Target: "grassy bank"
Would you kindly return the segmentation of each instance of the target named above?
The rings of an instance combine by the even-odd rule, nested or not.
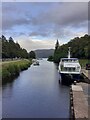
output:
[[[19,75],[20,71],[27,69],[31,64],[31,61],[30,61],[26,59],[24,60],[15,61],[11,62],[13,61],[7,62],[3,62],[2,65],[2,83],[7,80],[10,79],[11,79],[16,76]]]
[[[90,61],[87,59],[80,59],[79,61],[82,68],[85,68],[86,67],[86,63],[89,63]]]

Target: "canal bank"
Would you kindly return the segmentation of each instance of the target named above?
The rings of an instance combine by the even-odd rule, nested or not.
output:
[[[90,84],[89,87],[87,83],[78,83],[75,85],[71,85],[70,92],[70,116],[71,120],[75,120],[79,119],[88,120],[90,119],[89,116],[89,108],[90,110],[89,101],[89,96],[88,98],[89,95],[88,90],[90,90]]]
[[[28,69],[28,66],[29,68],[32,63],[31,60],[26,59],[22,59],[20,60],[10,61],[2,62],[2,84],[4,84],[8,83],[8,82],[13,80],[14,79],[18,76],[19,76],[20,72],[24,70]]]
[[[90,118],[90,114],[89,116],[90,110],[90,76],[89,72],[90,74],[90,70],[88,70],[82,69],[82,75],[83,79],[80,81],[82,82],[80,82],[75,85],[71,85],[70,90],[70,116],[71,120],[75,119],[82,118],[86,120],[89,120]]]

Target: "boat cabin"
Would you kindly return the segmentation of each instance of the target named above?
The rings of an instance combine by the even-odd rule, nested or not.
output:
[[[59,67],[60,65],[60,71],[65,72],[80,72],[81,68],[79,62],[77,58],[61,58],[60,63]]]

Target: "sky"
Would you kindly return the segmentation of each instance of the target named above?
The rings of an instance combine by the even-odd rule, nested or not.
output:
[[[27,49],[28,52],[32,50],[41,49],[51,49],[55,47],[56,40],[58,39],[60,44],[61,45],[66,43],[72,39],[76,37],[80,37],[88,33],[88,2],[3,2],[2,5],[2,28],[0,31],[2,30],[2,34],[9,38],[10,36],[24,48]]]

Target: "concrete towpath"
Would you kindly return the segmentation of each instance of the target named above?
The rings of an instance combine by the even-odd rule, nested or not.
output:
[[[84,91],[81,85],[79,84],[75,85],[70,86],[72,87],[73,101],[74,112],[75,120],[79,119],[88,120],[89,120],[89,116],[88,112],[89,110],[88,109],[89,107],[87,98],[84,93]]]

